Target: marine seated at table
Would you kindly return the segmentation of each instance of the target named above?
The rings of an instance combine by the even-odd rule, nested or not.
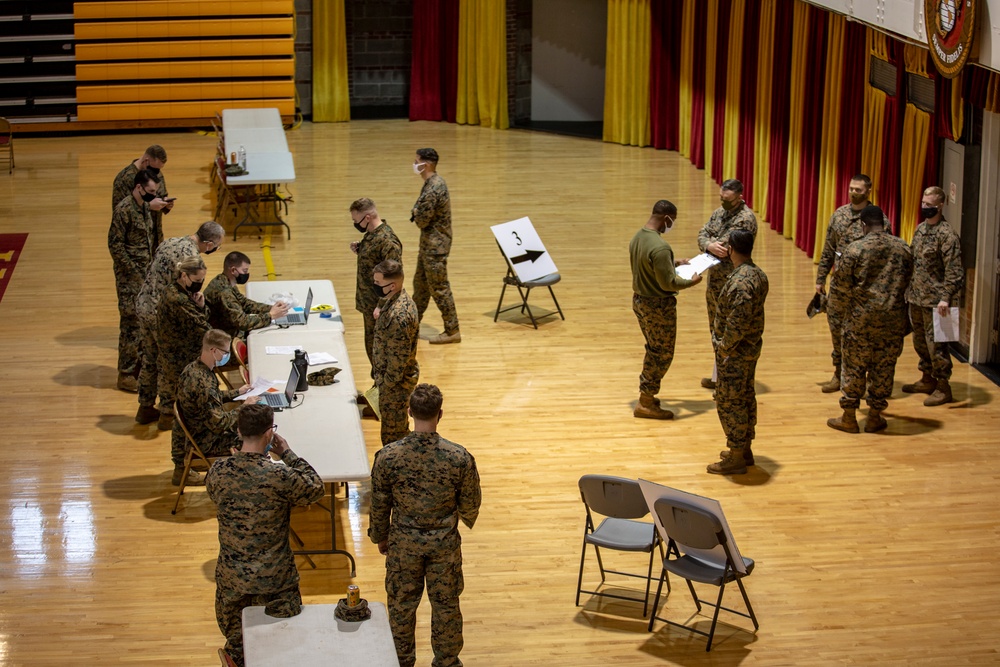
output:
[[[272,305],[252,300],[242,294],[237,286],[247,284],[250,278],[250,259],[245,253],[234,251],[225,256],[223,272],[214,278],[204,290],[205,300],[209,308],[209,322],[212,327],[224,331],[232,337],[246,338],[247,332],[270,325],[273,320],[285,316],[289,309],[289,304],[280,301]]]

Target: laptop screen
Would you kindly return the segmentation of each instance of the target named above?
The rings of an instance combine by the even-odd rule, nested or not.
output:
[[[313,291],[309,288],[303,314],[306,322],[308,321],[309,316],[311,309],[313,298]]]
[[[292,363],[291,370],[284,392],[290,406],[293,401],[298,382],[299,374],[296,366]]]

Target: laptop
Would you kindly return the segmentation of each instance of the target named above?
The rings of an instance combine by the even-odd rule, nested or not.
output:
[[[313,299],[313,291],[309,288],[303,311],[301,312],[290,312],[285,316],[279,319],[273,320],[273,324],[282,326],[289,325],[303,325],[307,324],[310,311]]]
[[[271,407],[276,409],[289,407],[292,403],[299,378],[298,369],[292,364],[290,374],[283,393],[265,392],[259,396]]]

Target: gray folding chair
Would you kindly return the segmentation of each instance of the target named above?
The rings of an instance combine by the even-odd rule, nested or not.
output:
[[[602,475],[585,475],[578,480],[581,496],[586,509],[586,518],[576,600],[579,607],[581,593],[638,602],[643,601],[643,618],[647,614],[652,572],[654,549],[658,547],[663,558],[663,546],[654,524],[635,520],[648,516],[649,510],[637,481],[624,478]],[[583,572],[588,544],[593,544],[600,570],[602,584],[606,579],[606,573],[646,579],[646,591],[643,599],[596,591],[582,589]],[[649,553],[649,564],[645,575],[607,569],[603,566],[600,547],[619,551]],[[595,529],[592,511],[605,517]]]
[[[706,651],[710,651],[720,611],[724,609],[732,613],[751,619],[756,632],[759,625],[741,579],[754,571],[754,560],[742,557],[747,574],[740,573],[736,570],[732,552],[719,517],[708,511],[679,500],[660,498],[654,504],[654,510],[664,528],[669,540],[648,629],[652,631],[654,621],[659,620],[707,637]],[[715,608],[710,630],[706,633],[691,626],[678,623],[656,616],[663,582],[669,572],[684,578],[699,612],[703,603]],[[721,606],[726,584],[736,581],[749,613]],[[715,585],[720,589],[715,604],[698,598],[692,582]],[[721,545],[725,562],[712,562],[703,554],[693,550],[711,550]]]
[[[523,281],[519,279],[510,262],[501,248],[501,253],[504,257],[507,265],[507,273],[503,280],[503,286],[494,318],[494,322],[498,321],[499,314],[519,307],[522,314],[527,313],[534,328],[538,330],[538,320],[558,314],[562,320],[566,320],[551,286],[561,281],[561,276],[558,272],[540,277],[533,280]],[[549,291],[557,311],[543,314],[536,317],[527,302],[531,292],[534,287],[546,287]],[[507,286],[512,286],[517,289],[522,303],[502,308],[504,298]]]

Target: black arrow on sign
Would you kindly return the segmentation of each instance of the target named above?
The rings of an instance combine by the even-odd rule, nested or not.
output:
[[[527,250],[526,249],[525,254],[514,257],[511,257],[511,262],[514,264],[522,263],[528,261],[533,262],[540,257],[545,254],[545,251]]]

